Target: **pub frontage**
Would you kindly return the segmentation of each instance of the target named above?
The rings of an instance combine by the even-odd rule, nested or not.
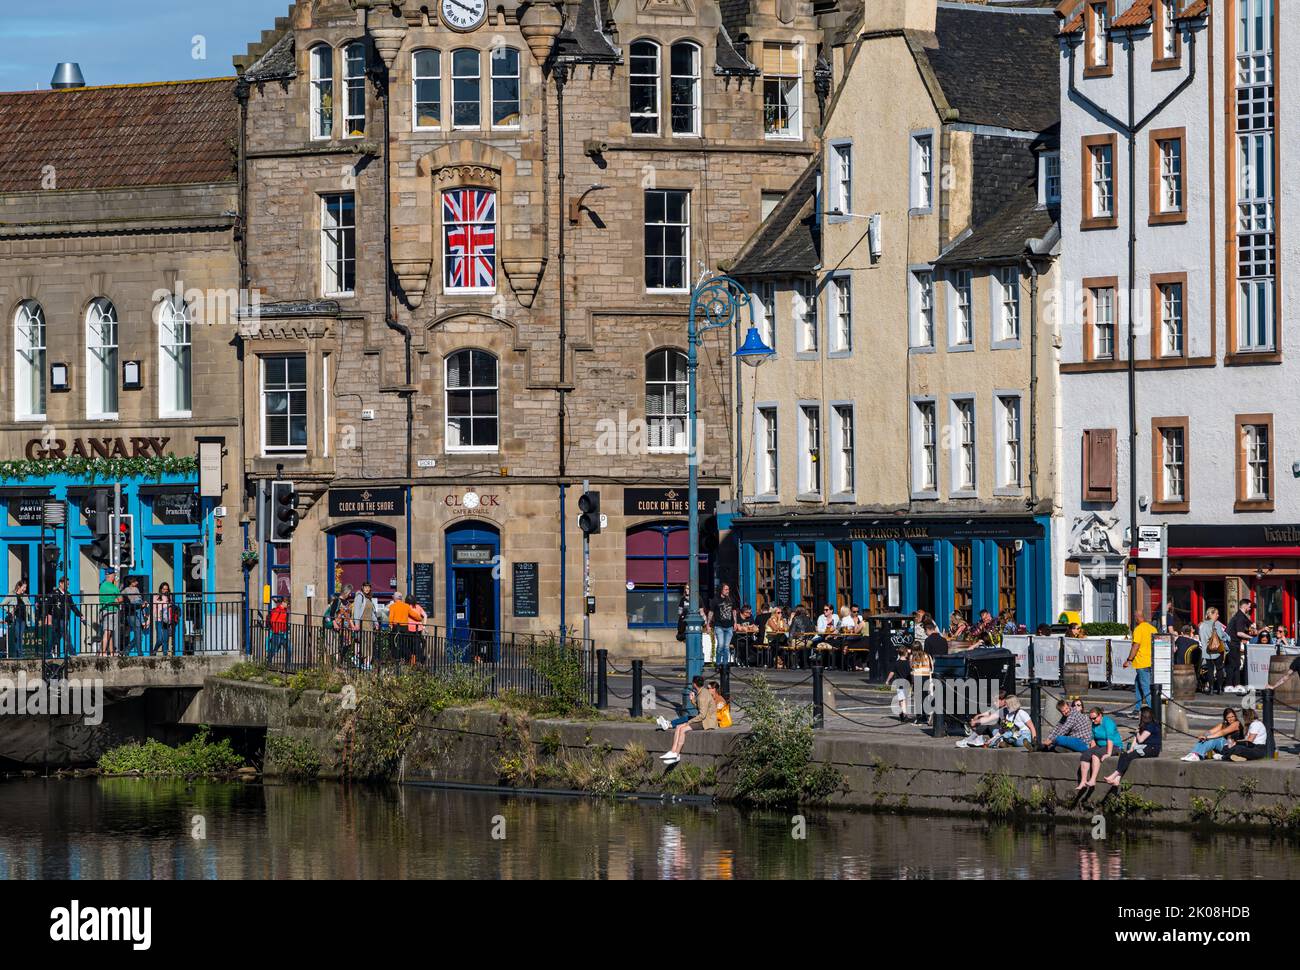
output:
[[[814,616],[828,603],[837,609],[855,604],[870,614],[927,610],[945,627],[953,610],[971,619],[984,609],[1031,629],[1051,619],[1051,565],[1049,520],[1045,517],[966,518],[962,517],[797,514],[737,516],[729,523],[739,551],[741,602],[752,604],[757,615],[777,604],[789,609],[802,604]]]

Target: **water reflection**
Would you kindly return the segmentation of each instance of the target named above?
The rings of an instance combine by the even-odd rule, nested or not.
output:
[[[1178,832],[1110,833],[1109,840],[1093,841],[1087,828],[1031,826],[1017,829],[966,819],[830,813],[806,817],[806,838],[791,837],[800,830],[789,814],[743,812],[728,806],[709,807],[567,799],[530,799],[414,788],[374,789],[333,785],[252,785],[107,779],[97,780],[25,780],[0,783],[0,878],[251,879],[375,878],[390,879],[598,879],[749,878],[820,879],[1059,878],[1063,879],[1293,877],[1300,875],[1300,852],[1294,844],[1260,837]]]

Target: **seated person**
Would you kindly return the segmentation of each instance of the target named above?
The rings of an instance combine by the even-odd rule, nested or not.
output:
[[[994,748],[1011,746],[1032,748],[1037,738],[1036,729],[1028,712],[1023,709],[1018,697],[1008,697],[1002,717],[992,734],[988,747]]]
[[[755,622],[751,607],[747,605],[742,605],[736,619],[733,631],[733,641],[736,645],[736,662],[742,666],[749,666],[753,646],[759,632],[759,628]]]
[[[846,667],[848,663],[848,651],[865,651],[869,645],[869,640],[867,636],[866,619],[856,605],[851,607],[850,615],[847,622],[841,622],[841,634],[843,638],[843,645],[846,652]],[[858,659],[854,660],[852,670],[865,670],[859,652]]]
[[[1092,728],[1080,702],[1075,706],[1069,700],[1062,698],[1056,706],[1061,718],[1045,741],[1044,750],[1063,750],[1079,753],[1086,751],[1092,744]]]
[[[1082,639],[1086,637],[1086,634],[1081,624],[1073,621],[1069,626],[1067,637],[1073,639]]]
[[[986,645],[992,645],[993,634],[998,630],[998,620],[991,615],[989,610],[985,609],[980,611],[980,619],[978,624],[969,632],[968,639],[981,641]]]
[[[1089,719],[1091,723],[1094,743],[1090,749],[1080,755],[1080,782],[1075,791],[1095,788],[1101,762],[1121,749],[1123,743],[1115,720],[1104,713],[1100,707],[1094,706],[1089,712]]]
[[[950,615],[950,622],[947,634],[948,640],[965,640],[970,628],[970,627],[960,612],[954,610]]]
[[[1155,719],[1151,708],[1144,706],[1140,710],[1139,723],[1127,748],[1120,756],[1117,768],[1104,779],[1109,785],[1118,786],[1132,761],[1143,758],[1153,758],[1159,756],[1161,749],[1161,726]]]
[[[1000,688],[998,700],[993,707],[971,718],[966,728],[967,736],[956,743],[958,747],[983,747],[987,742],[988,738],[1005,716],[1008,697],[1007,692]]]
[[[832,606],[826,603],[816,622],[816,631],[817,635],[812,641],[812,646],[818,646],[824,642],[827,637],[834,634],[838,625],[838,619]]]
[[[1229,740],[1223,752],[1231,762],[1241,762],[1258,760],[1266,757],[1268,733],[1263,721],[1258,718],[1253,708],[1245,708],[1242,714],[1242,720],[1245,726],[1245,737],[1236,741]]]
[[[1225,748],[1229,740],[1234,740],[1241,735],[1242,727],[1240,718],[1234,708],[1225,708],[1221,723],[1198,738],[1198,742],[1192,751],[1180,760],[1191,762],[1210,759]]]
[[[1192,665],[1199,673],[1201,666],[1201,646],[1194,627],[1189,624],[1183,624],[1174,643],[1173,663],[1178,664]]]
[[[788,645],[788,628],[782,607],[774,606],[766,621],[764,637],[764,641],[769,647],[780,648]]]

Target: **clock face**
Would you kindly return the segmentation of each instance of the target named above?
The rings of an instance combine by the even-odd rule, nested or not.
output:
[[[447,26],[453,30],[464,31],[472,30],[482,24],[486,15],[486,0],[440,0],[440,8],[442,17]]]

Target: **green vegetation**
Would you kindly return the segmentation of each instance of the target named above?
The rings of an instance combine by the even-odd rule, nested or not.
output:
[[[813,730],[811,706],[794,706],[778,699],[761,675],[755,677],[746,706],[750,731],[740,737],[734,749],[733,764],[736,774],[735,794],[740,801],[761,806],[788,806],[822,801],[845,784],[843,776],[833,766],[816,763],[813,759]]]
[[[534,712],[541,716],[560,717],[564,718],[585,716],[592,712],[580,652],[550,639],[530,649],[530,664],[550,686],[551,691],[548,696],[536,699]]]
[[[1113,622],[1092,622],[1083,624],[1083,630],[1087,636],[1127,637],[1130,632],[1129,628],[1126,624]]]
[[[244,760],[231,749],[229,739],[214,743],[208,741],[209,728],[204,724],[192,739],[175,748],[152,739],[143,743],[131,742],[105,752],[99,760],[98,767],[107,774],[139,773],[143,775],[196,777],[227,774],[243,766]]]
[[[1112,790],[1103,800],[1100,806],[1102,812],[1109,817],[1120,819],[1132,818],[1141,815],[1149,815],[1162,809],[1158,803],[1138,794],[1129,782],[1122,782],[1119,790]]]
[[[320,757],[312,746],[304,740],[279,736],[271,736],[267,738],[265,753],[265,765],[268,773],[277,774],[293,780],[313,780],[318,776],[322,766]]]

